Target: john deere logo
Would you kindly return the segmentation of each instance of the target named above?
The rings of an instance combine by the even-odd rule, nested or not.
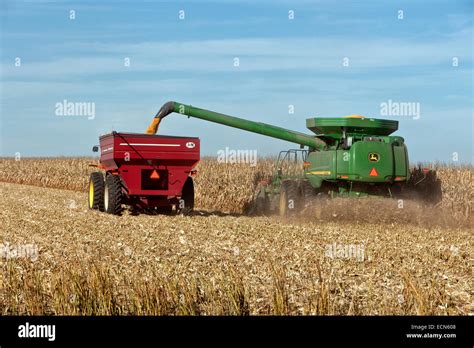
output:
[[[369,153],[369,161],[374,162],[378,162],[380,157],[378,153]]]

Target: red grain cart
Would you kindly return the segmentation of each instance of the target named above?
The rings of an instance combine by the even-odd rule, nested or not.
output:
[[[105,171],[105,174],[99,171],[91,174],[89,185],[89,209],[96,209],[112,214],[120,214],[123,204],[131,206],[133,210],[150,210],[165,213],[172,213],[175,206],[175,212],[188,213],[194,209],[194,189],[193,178],[197,172],[194,168],[200,160],[200,138],[113,132],[100,137],[100,163],[97,167]],[[98,151],[97,145],[93,150]]]

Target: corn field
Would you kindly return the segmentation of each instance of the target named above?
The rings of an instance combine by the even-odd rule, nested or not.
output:
[[[259,160],[254,167],[240,163],[233,164],[219,163],[215,158],[205,157],[200,162],[198,166],[198,175],[196,181],[196,203],[198,208],[213,211],[236,213],[244,213],[251,201],[258,181],[263,178],[267,178],[275,172],[275,158],[266,158]],[[0,181],[14,183],[86,192],[90,173],[97,170],[89,164],[97,164],[97,159],[89,158],[36,158],[17,161],[13,159],[0,159]],[[472,166],[450,166],[442,164],[432,166],[437,172],[442,184],[443,199],[440,205],[454,214],[466,217],[472,216],[474,190],[472,176],[474,170]]]
[[[193,216],[136,215],[115,216],[88,209],[86,189],[93,159],[83,158],[36,159],[0,159],[0,252],[0,310],[2,314],[103,315],[414,315],[468,315],[474,313],[472,279],[473,236],[472,231],[472,167],[435,166],[442,181],[443,201],[431,210],[412,201],[403,209],[398,209],[392,200],[363,200],[359,202],[335,199],[307,214],[290,219],[246,216],[244,212],[252,198],[257,181],[270,175],[274,171],[272,158],[260,160],[255,167],[241,164],[222,164],[211,158],[204,158],[199,165],[196,180],[197,214]]]

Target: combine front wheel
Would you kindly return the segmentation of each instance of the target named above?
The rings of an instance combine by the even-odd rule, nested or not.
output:
[[[100,172],[93,172],[90,177],[89,184],[89,188],[88,205],[90,209],[97,209],[104,212],[104,175]]]
[[[294,215],[297,211],[299,207],[299,201],[298,186],[296,182],[292,180],[286,180],[281,183],[280,189],[279,210],[279,216],[287,216]]]
[[[300,189],[302,200],[303,209],[305,209],[309,207],[314,203],[315,195],[315,190],[307,180],[305,180],[300,183]]]
[[[106,180],[104,194],[104,207],[106,212],[110,214],[118,215],[121,213],[122,193],[122,188],[121,181],[119,176],[109,174],[111,175],[107,175]]]

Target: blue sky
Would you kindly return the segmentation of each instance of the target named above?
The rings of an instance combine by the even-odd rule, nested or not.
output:
[[[309,117],[360,114],[376,118],[394,118],[401,124],[398,133],[405,138],[412,161],[452,161],[455,151],[460,162],[473,162],[473,1],[456,1],[159,1],[5,1],[1,2],[1,122],[0,156],[14,156],[17,151],[23,156],[91,155],[91,147],[98,143],[98,136],[111,131],[144,132],[155,113],[164,102],[173,100],[216,111],[305,132],[305,119]],[[260,155],[274,154],[297,145],[176,115],[166,118],[160,129],[161,133],[201,137],[203,155],[215,155],[219,149],[256,149]],[[95,117],[60,117],[55,114],[55,104],[64,100],[74,102],[95,102]],[[420,103],[420,118],[380,115],[380,104],[387,101]],[[185,10],[185,19],[179,19],[179,10]],[[288,114],[288,105],[294,105],[294,114]],[[349,67],[342,64],[344,57],[349,58]],[[15,58],[21,58],[21,66],[15,66]],[[75,10],[75,20],[70,19],[70,10]],[[124,66],[125,57],[130,58],[130,66]],[[294,11],[294,19],[287,18],[290,10]],[[399,10],[403,10],[403,19],[398,19]],[[458,66],[453,66],[453,57],[458,59]],[[234,66],[236,56],[240,65]]]

